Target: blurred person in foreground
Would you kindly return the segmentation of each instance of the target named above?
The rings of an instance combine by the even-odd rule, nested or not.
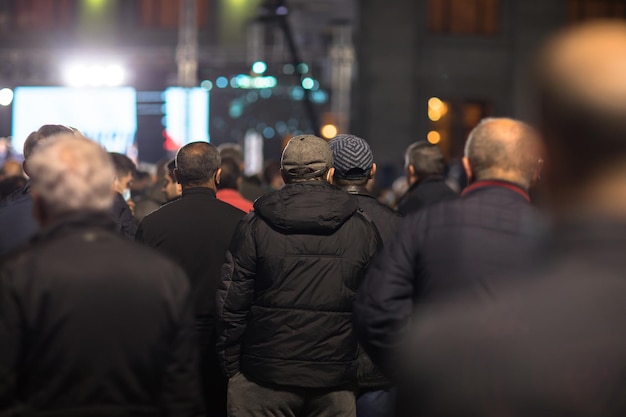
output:
[[[30,193],[30,181],[26,185],[6,197],[0,204],[0,255],[5,254],[27,243],[39,230],[39,226],[33,214],[32,197]],[[66,133],[73,134],[74,132],[71,128],[61,125],[45,125],[28,136],[25,141],[23,150],[24,160],[23,164],[24,172],[30,176],[28,165],[30,157],[35,149],[40,143],[57,134],[62,133]]]
[[[421,209],[429,205],[445,200],[456,198],[458,195],[446,184],[444,175],[446,166],[444,157],[438,145],[431,144],[426,141],[418,141],[409,146],[405,153],[405,173],[409,187],[405,194],[399,200],[396,207],[399,212],[404,215]]]
[[[367,267],[377,248],[377,235],[373,224],[359,213],[357,198],[329,184],[334,172],[331,149],[325,140],[311,135],[300,135],[290,140],[282,155],[282,171],[286,184],[281,190],[269,193],[255,201],[253,210],[238,226],[224,265],[218,295],[219,340],[218,352],[228,379],[229,416],[248,417],[263,415],[333,417],[356,415],[354,391],[357,380],[357,343],[351,327],[352,305],[356,291]]]
[[[228,158],[223,158],[221,164],[221,172],[220,181],[217,185],[217,198],[247,213],[253,209],[253,205],[252,201],[245,199],[238,190],[242,180],[242,174],[238,164],[234,159]]]
[[[394,235],[402,219],[400,214],[380,202],[370,194],[366,187],[369,181],[376,174],[376,167],[371,149],[366,141],[353,135],[338,135],[329,142],[333,155],[333,163],[334,169],[333,184],[353,195],[358,199],[360,209],[374,222],[383,244],[388,243]],[[357,403],[357,417],[387,417],[393,415],[395,400],[391,384],[372,363],[365,353],[361,351],[359,361]]]
[[[120,237],[108,214],[112,202],[111,183],[115,174],[109,156],[95,142],[65,132],[38,146],[28,163],[34,212],[42,230],[34,241],[5,260],[0,271],[0,415],[37,416],[35,415],[151,416],[155,415],[194,416],[197,412],[195,405],[199,393],[189,287],[184,272],[173,263]]]
[[[19,161],[12,159],[8,159],[4,164],[0,173],[0,179],[17,176],[20,177],[24,177],[24,173],[23,166]]]
[[[430,206],[408,216],[389,245],[385,247],[370,269],[358,295],[355,307],[355,322],[361,341],[376,363],[380,365],[391,375],[395,374],[394,364],[390,363],[396,356],[397,343],[410,320],[415,305],[443,302],[455,297],[480,300],[486,302],[498,298],[498,289],[502,282],[511,281],[531,264],[533,252],[539,244],[540,224],[527,192],[538,175],[541,146],[537,133],[526,124],[510,119],[486,119],[473,129],[468,138],[463,161],[470,183],[460,198]]]
[[[254,201],[259,197],[266,193],[261,186],[261,183],[259,178],[255,176],[247,176],[243,175],[239,190],[243,197],[250,201]],[[219,145],[218,149],[222,159],[234,159],[238,164],[242,173],[245,173],[245,161],[242,149],[240,145],[233,143],[226,143]]]
[[[123,235],[129,239],[134,239],[137,229],[137,223],[133,214],[134,208],[134,204],[131,199],[130,185],[136,173],[136,167],[133,161],[125,155],[111,152],[109,154],[112,160],[115,170],[115,176],[112,188],[114,195],[113,205],[111,211],[113,218],[118,226],[118,231]]]
[[[215,307],[216,292],[222,266],[230,242],[237,225],[246,213],[216,198],[216,189],[221,174],[219,153],[214,146],[206,142],[193,142],[181,148],[176,155],[174,175],[182,187],[182,197],[163,206],[145,217],[139,226],[136,240],[154,248],[173,259],[186,271],[191,283],[191,290],[194,301],[194,311],[200,350],[200,363],[203,382],[203,396],[209,416],[222,416],[226,414],[226,381],[218,364],[216,352]]]
[[[406,351],[399,359],[404,363],[403,385],[406,389],[405,415],[452,416],[622,416],[626,414],[626,338],[623,331],[626,314],[626,111],[626,22],[617,20],[592,22],[570,28],[550,39],[539,56],[536,77],[541,118],[541,132],[545,140],[549,165],[545,177],[550,191],[552,214],[556,224],[550,245],[544,250],[545,266],[500,294],[496,303],[459,302],[445,308],[418,311]]]

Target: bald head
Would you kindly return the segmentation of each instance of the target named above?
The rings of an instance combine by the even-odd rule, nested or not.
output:
[[[622,158],[626,154],[626,24],[621,21],[596,21],[566,30],[551,39],[540,53],[537,68],[537,84],[541,100],[542,120],[542,131],[552,157],[558,158],[559,169],[567,169],[564,177],[583,176],[592,172],[612,158]]]
[[[489,118],[482,121],[471,131],[465,146],[465,163],[470,175],[474,180],[495,179],[504,180],[516,183],[527,189],[532,183],[534,178],[537,174],[540,155],[540,142],[537,134],[533,128],[522,122],[505,118]]]
[[[221,159],[218,149],[214,146],[206,142],[193,142],[186,145],[179,150],[176,156],[176,166],[175,175],[178,182],[184,187],[191,187],[208,186],[215,187],[215,177],[221,163]]]

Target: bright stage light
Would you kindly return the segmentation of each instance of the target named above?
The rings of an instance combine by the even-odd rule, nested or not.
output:
[[[14,95],[14,94],[12,90],[8,88],[2,88],[4,89],[0,89],[0,106],[8,106],[12,103]]]
[[[65,83],[70,86],[75,87],[91,86],[95,87],[102,86],[120,86],[124,84],[126,80],[126,73],[123,67],[118,64],[103,65],[99,64],[88,65],[82,64],[74,64],[67,67],[64,72]]]

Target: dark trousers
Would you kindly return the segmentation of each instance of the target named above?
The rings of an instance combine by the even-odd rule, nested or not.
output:
[[[386,390],[378,390],[365,392],[356,399],[356,411],[357,417],[391,417],[395,415],[395,406],[396,398],[395,389]]]
[[[287,387],[279,389],[263,386],[249,380],[241,373],[240,373],[230,379],[228,383],[228,417],[235,417],[356,417],[355,397],[353,391],[343,390],[329,390],[294,388]]]
[[[207,316],[196,316],[196,328],[199,347],[199,358],[200,372],[202,387],[202,395],[206,413],[206,417],[226,417],[227,413],[227,380],[223,375],[219,367],[216,351],[215,329],[213,320]]]

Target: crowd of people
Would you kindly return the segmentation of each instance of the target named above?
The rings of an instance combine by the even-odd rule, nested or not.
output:
[[[626,23],[605,21],[570,28],[549,40],[539,54],[533,75],[539,119],[536,126],[505,117],[483,119],[467,136],[462,163],[469,183],[459,194],[445,182],[445,160],[438,146],[421,141],[409,145],[405,155],[407,191],[393,209],[371,194],[377,163],[366,140],[346,133],[327,141],[309,134],[291,138],[278,163],[268,163],[263,182],[246,177],[240,146],[192,142],[179,149],[174,160],[160,164],[153,182],[124,155],[108,152],[73,128],[47,124],[25,139],[23,166],[4,166],[28,182],[11,186],[0,207],[0,416],[309,416],[313,417],[466,416],[617,416],[626,413],[624,376],[626,353],[619,317],[626,312],[623,252],[626,245]]]

